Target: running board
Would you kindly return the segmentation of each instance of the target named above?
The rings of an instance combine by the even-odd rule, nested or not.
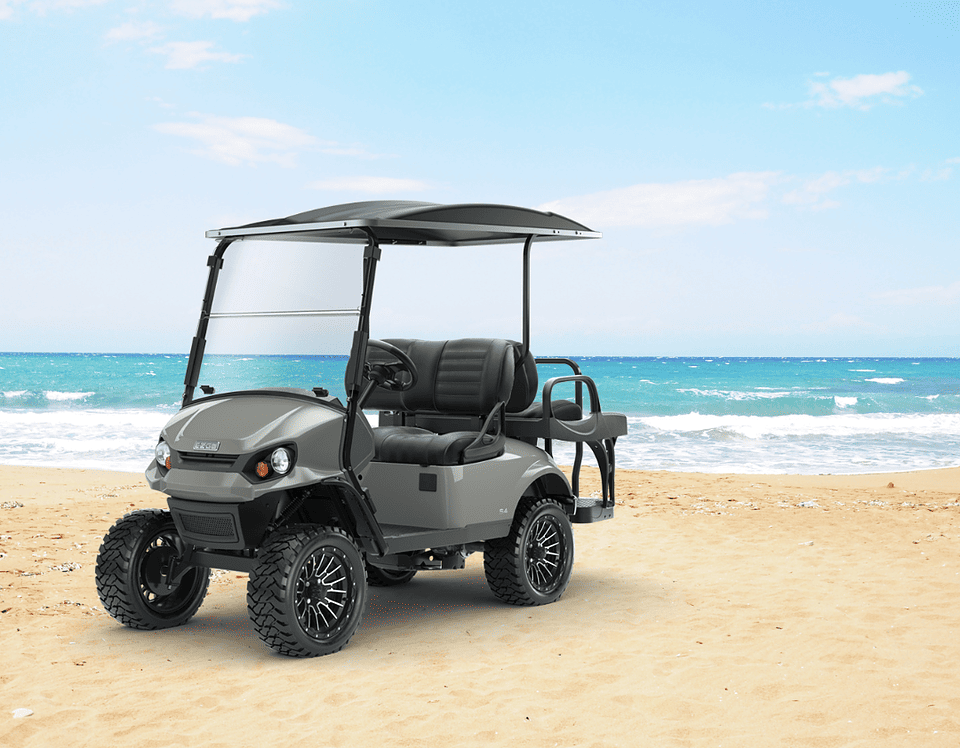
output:
[[[471,525],[464,528],[436,529],[386,524],[380,525],[388,548],[387,555],[440,547],[460,545],[484,541],[489,539],[504,537],[509,533],[513,518],[507,520]]]

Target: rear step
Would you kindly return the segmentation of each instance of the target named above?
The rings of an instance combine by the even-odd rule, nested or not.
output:
[[[604,506],[604,499],[597,497],[577,497],[575,500],[575,512],[570,521],[576,523],[592,523],[614,518],[614,506],[612,498],[607,500],[608,505]]]

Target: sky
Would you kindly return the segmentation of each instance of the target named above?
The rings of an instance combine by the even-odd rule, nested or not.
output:
[[[650,356],[960,356],[960,2],[620,2],[297,0],[0,0],[0,257],[5,278],[0,299],[0,351],[185,352],[194,333],[213,244],[203,232],[341,203],[382,199],[513,204],[560,213],[604,234],[601,240],[535,245],[533,256],[533,348],[539,354]],[[520,320],[518,247],[513,252],[385,250],[374,301],[373,336],[454,337],[483,334],[485,321]],[[264,274],[297,273],[266,256]]]

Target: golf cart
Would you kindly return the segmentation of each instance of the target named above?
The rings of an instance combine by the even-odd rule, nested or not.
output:
[[[208,261],[209,273],[197,331],[187,363],[182,408],[164,427],[146,475],[150,487],[167,495],[169,510],[145,509],[128,513],[109,530],[99,550],[96,569],[97,591],[106,610],[122,624],[142,630],[183,625],[199,608],[207,589],[210,567],[249,573],[246,602],[258,635],[272,649],[289,656],[320,656],[343,649],[359,626],[369,586],[403,585],[421,570],[462,569],[469,553],[483,552],[486,581],[496,597],[515,606],[556,602],[568,585],[575,551],[571,523],[596,522],[614,517],[615,440],[628,432],[625,415],[602,412],[596,385],[569,359],[535,359],[530,350],[530,256],[533,243],[593,238],[601,235],[559,215],[500,205],[375,201],[334,206],[275,220],[206,232],[219,243]],[[412,245],[451,247],[450,254],[509,243],[522,244],[522,342],[499,337],[434,340],[369,338],[375,275],[383,251],[400,255]],[[579,497],[579,475],[584,445],[593,451],[603,488],[596,497]],[[551,455],[555,440],[576,445],[572,480],[568,480]],[[547,380],[537,403],[538,366],[569,367],[570,373]],[[555,384],[574,391],[573,399],[552,399]],[[280,340],[294,340],[295,350],[280,347]]]

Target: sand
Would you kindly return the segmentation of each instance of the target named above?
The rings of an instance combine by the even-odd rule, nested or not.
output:
[[[422,573],[405,587],[373,590],[362,625],[346,650],[329,657],[301,660],[278,657],[259,642],[245,611],[245,574],[219,572],[198,615],[183,628],[143,633],[121,627],[101,609],[94,585],[95,558],[101,538],[115,519],[134,508],[164,505],[137,474],[0,466],[0,745],[5,746],[480,746],[955,746],[960,744],[960,469],[851,477],[742,476],[620,471],[617,517],[611,522],[575,526],[577,556],[571,585],[558,603],[540,608],[515,608],[499,603],[486,588],[479,554],[462,571]]]

